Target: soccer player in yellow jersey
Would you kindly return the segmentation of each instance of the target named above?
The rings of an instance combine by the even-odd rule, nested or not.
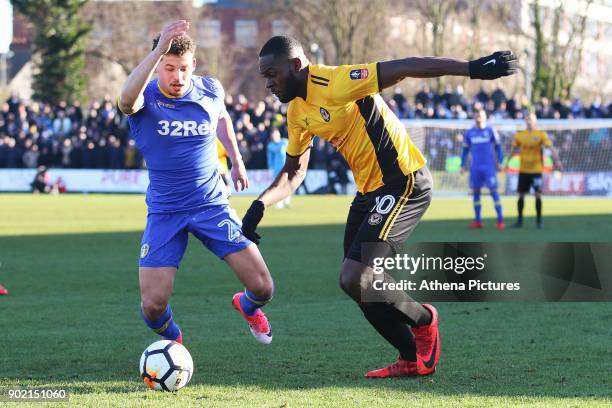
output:
[[[375,63],[337,66],[314,65],[309,63],[299,42],[287,36],[271,37],[259,53],[259,72],[265,79],[266,87],[284,103],[288,103],[288,138],[287,159],[283,168],[270,186],[254,201],[244,217],[242,229],[245,236],[257,243],[260,237],[255,230],[266,208],[290,195],[305,179],[312,137],[316,135],[328,141],[344,156],[352,170],[358,191],[349,211],[344,238],[344,258],[340,275],[340,287],[358,304],[367,320],[400,354],[399,360],[387,367],[367,373],[367,377],[413,376],[432,374],[440,354],[437,311],[432,305],[421,305],[404,293],[377,293],[380,302],[366,299],[372,293],[373,261],[374,257],[393,256],[407,239],[430,204],[432,192],[432,180],[423,155],[410,139],[405,128],[378,93],[407,77],[425,78],[446,75],[468,76],[480,79],[492,79],[512,74],[516,71],[516,58],[510,51],[498,52],[475,61],[430,57],[419,57]]]
[[[557,151],[553,146],[546,132],[536,129],[536,117],[535,113],[530,113],[526,119],[526,130],[520,131],[515,134],[512,145],[513,147],[513,156],[518,150],[520,159],[520,165],[518,183],[518,192],[519,196],[517,204],[518,214],[518,218],[513,227],[518,228],[522,227],[523,221],[524,196],[533,188],[535,196],[536,216],[536,226],[541,229],[543,227],[542,220],[542,203],[541,194],[542,178],[543,156],[543,148],[547,147],[551,150],[556,167],[561,170],[561,164]]]

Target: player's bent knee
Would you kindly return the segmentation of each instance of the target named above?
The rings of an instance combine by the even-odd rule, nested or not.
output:
[[[246,288],[256,296],[261,299],[272,299],[274,292],[274,286],[272,280],[268,278],[261,278],[255,282],[251,287]]]
[[[346,293],[349,294],[349,289],[350,283],[343,273],[342,272],[339,276],[339,285],[342,290]]]
[[[274,294],[274,284],[270,274],[265,266],[263,269],[259,268],[253,271],[249,277],[248,282],[245,282],[245,287],[253,294],[258,298],[263,299],[271,299]]]
[[[148,299],[143,297],[141,304],[142,311],[146,318],[151,319],[155,319],[160,317],[165,311],[167,306],[167,302],[164,302],[160,300],[154,299]]]
[[[349,269],[343,268],[340,274],[339,283],[342,290],[355,301],[358,302],[360,301],[360,292],[361,294],[360,285],[360,276]]]

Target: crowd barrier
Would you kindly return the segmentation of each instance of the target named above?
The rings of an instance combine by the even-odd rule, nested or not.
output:
[[[95,193],[145,193],[149,182],[146,170],[58,169],[53,168],[48,171],[49,180],[51,184],[61,181],[65,186],[66,192]],[[560,173],[544,173],[543,178],[543,190],[544,194],[574,196],[583,195],[612,197],[612,172],[562,172]],[[27,192],[31,190],[30,184],[37,173],[35,169],[0,169],[0,192]],[[468,175],[451,173],[440,171],[432,171],[434,182],[434,192],[441,193],[468,194]],[[327,170],[308,170],[304,189],[299,192],[318,193],[328,193],[333,191],[329,187]],[[271,170],[247,170],[250,188],[242,192],[233,194],[255,195],[264,190],[273,180]],[[499,183],[501,192],[507,194],[515,194],[518,174],[500,174]],[[349,171],[349,184],[346,189],[348,194],[354,194],[356,189]],[[444,185],[444,190],[435,187]],[[340,191],[338,185],[335,190]]]

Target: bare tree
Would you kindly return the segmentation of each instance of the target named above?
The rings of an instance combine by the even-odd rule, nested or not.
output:
[[[323,50],[325,58],[324,62],[333,65],[367,62],[379,57],[384,54],[387,29],[387,16],[390,0],[370,0],[365,8],[363,2],[351,0],[278,0],[265,1],[261,0],[251,0],[269,16],[285,19],[293,27],[296,34],[308,50],[311,44],[316,44]]]
[[[244,93],[250,96],[263,96],[265,92],[264,86],[258,81],[253,81],[258,75],[258,59],[254,54],[254,50],[233,45],[227,37],[223,37],[218,46],[207,48],[199,48],[196,55],[200,65],[205,73],[216,77],[223,85],[227,95],[235,95],[239,93]]]
[[[467,7],[466,2],[459,0],[438,1],[424,0],[416,0],[415,4],[416,8],[423,19],[427,22],[425,26],[431,29],[431,53],[435,56],[440,56],[444,55],[445,47],[445,38],[446,30],[450,25],[451,16],[454,16]],[[437,90],[441,93],[445,78],[440,77],[435,80],[437,84]],[[480,11],[477,11],[476,16],[479,20]],[[478,9],[480,6],[476,6]]]
[[[458,4],[457,0],[443,1],[418,0],[415,6],[425,21],[430,24],[432,37],[431,49],[432,55],[437,56],[443,55],[444,49],[444,36],[450,14],[457,8]]]
[[[481,0],[477,2],[470,2],[466,0],[462,0],[458,5],[457,9],[465,11],[467,15],[466,22],[468,23],[472,33],[469,39],[468,50],[468,60],[477,57],[482,53],[482,41],[483,37],[482,32],[484,28],[486,34],[490,34],[492,29],[496,31],[503,30],[510,32],[514,31],[518,25],[516,9],[516,4],[510,1],[504,0]]]
[[[583,51],[588,10],[593,0],[587,0],[583,7],[570,16],[566,11],[564,0],[559,0],[554,8],[546,9],[540,5],[539,0],[535,0],[531,8],[531,13],[533,33],[531,37],[534,43],[535,51],[534,59],[535,71],[533,81],[532,103],[543,96],[553,99],[563,99],[569,97],[580,69],[580,63]],[[546,30],[543,23],[543,16],[552,14],[550,28]],[[569,28],[561,36],[563,20],[570,21]],[[568,61],[577,61],[573,64],[569,64]]]
[[[89,79],[88,94],[96,98],[109,94],[114,96],[125,78],[152,48],[152,39],[165,23],[175,19],[186,18],[194,20],[198,18],[200,10],[193,8],[190,1],[172,2],[152,2],[128,1],[126,2],[89,2],[83,10],[83,16],[92,23],[93,29],[86,47],[87,66],[86,71]]]
[[[107,60],[117,64],[128,74],[138,63],[145,52],[151,49],[153,36],[160,31],[163,24],[175,19],[197,17],[196,12],[189,1],[173,2],[149,2],[129,1],[125,2],[89,2],[83,14],[92,22],[94,27],[88,47],[88,56]]]

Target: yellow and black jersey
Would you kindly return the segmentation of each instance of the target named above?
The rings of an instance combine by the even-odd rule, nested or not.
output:
[[[404,126],[386,104],[379,94],[380,88],[376,63],[366,64],[336,66],[310,65],[306,101],[299,96],[289,103],[287,115],[289,139],[287,153],[292,156],[299,156],[310,147],[312,137],[316,135],[331,143],[346,159],[352,171],[359,192],[364,194],[375,190],[400,176],[405,176],[423,167],[426,161],[419,149],[413,144]]]
[[[516,133],[513,140],[512,146],[520,148],[520,172],[533,174],[542,173],[543,161],[543,157],[542,150],[543,146],[551,147],[552,143],[547,134],[547,133],[541,130],[524,130]]]

